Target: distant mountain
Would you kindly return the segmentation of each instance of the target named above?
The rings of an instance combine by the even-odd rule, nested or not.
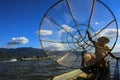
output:
[[[30,47],[25,47],[23,48],[10,49],[4,48],[0,48],[0,60],[12,58],[16,58],[27,57],[39,56],[42,57],[46,56],[43,50],[41,49],[34,48]]]

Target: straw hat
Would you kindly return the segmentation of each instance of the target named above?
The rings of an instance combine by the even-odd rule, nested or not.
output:
[[[97,41],[102,43],[103,42],[108,43],[110,41],[109,38],[108,38],[104,36],[100,37],[97,39]]]

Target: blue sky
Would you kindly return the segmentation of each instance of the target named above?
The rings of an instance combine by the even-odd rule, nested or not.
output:
[[[49,7],[57,1],[58,0],[0,0],[0,38],[1,36],[0,41],[0,47],[37,47],[35,48],[40,47],[40,43],[39,42],[37,33],[36,33],[38,29],[40,22],[41,19],[44,14]],[[24,42],[20,42],[19,44],[19,41],[18,42],[18,44],[9,46],[7,45],[12,43],[11,40],[13,40],[15,37],[15,40],[20,40],[19,39],[20,37],[23,37],[24,41],[25,39],[25,44]],[[27,41],[26,39],[27,37]]]
[[[0,34],[0,47],[16,48],[17,47],[33,47],[37,48],[41,47],[39,41],[37,32],[39,27],[40,22],[42,18],[45,13],[52,5],[58,1],[59,0],[0,0],[0,29],[1,27]],[[73,34],[77,34],[74,32],[72,18],[70,15],[69,9],[67,9],[65,4],[64,3],[60,3],[59,5],[50,11],[47,15],[53,19],[61,25],[62,25],[64,29],[71,30],[70,32]],[[76,2],[72,2],[72,0],[71,1],[70,3],[76,19],[79,23],[84,23],[85,25],[88,21],[89,15],[85,13],[89,13],[90,15],[90,11],[89,10],[91,5],[87,5],[91,2],[86,2],[83,0],[85,2],[79,2],[79,0],[76,0]],[[64,33],[64,32],[61,28],[57,29],[53,27],[57,26],[53,23],[47,20],[47,17],[43,22],[41,30],[43,30],[43,34],[45,37],[41,37],[44,39],[59,41],[61,41],[60,38],[65,36],[59,36],[59,35]],[[91,22],[91,26],[95,26],[96,25],[100,27],[93,27],[96,31],[96,32],[100,30],[98,29],[101,29],[103,25],[107,24],[107,22],[111,21],[110,18],[112,19],[111,15],[107,15],[110,14],[107,10],[102,8],[100,4],[100,8],[96,6],[95,14],[92,16],[94,17],[92,21]],[[119,26],[120,24],[120,17],[119,12],[120,14],[120,9],[119,0],[100,0],[102,1],[112,10],[114,14],[117,19]],[[61,44],[59,44],[55,43],[55,46],[53,46],[53,48],[57,49],[57,48],[62,49],[63,49]],[[104,35],[108,30],[109,29],[109,32],[115,30],[110,30],[109,28],[113,28],[112,25],[115,25],[114,22],[113,24],[105,30],[103,34],[99,34],[102,35]],[[119,47],[120,49],[120,42],[118,38],[118,41],[117,46],[114,51],[118,50]],[[48,45],[52,47],[52,45],[48,42],[43,43],[43,45],[50,44]],[[114,41],[112,42],[111,40],[111,44],[115,42]],[[99,3],[95,3],[98,5],[99,5]],[[51,36],[50,37],[46,36],[47,35]],[[99,12],[101,9],[101,13]],[[81,14],[80,16],[78,15]],[[85,16],[87,17],[82,17]],[[84,9],[83,7],[84,5]]]

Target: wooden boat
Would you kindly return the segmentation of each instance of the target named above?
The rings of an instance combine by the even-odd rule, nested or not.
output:
[[[76,78],[78,75],[82,77],[88,77],[88,79],[91,75],[92,77],[92,75],[93,74],[89,75],[81,70],[82,69],[75,69],[75,70],[62,74],[54,77],[52,80],[70,80],[72,78]]]
[[[111,80],[110,78],[110,72],[109,67],[104,68],[106,67],[102,68],[99,70],[93,71],[93,72],[89,74],[85,72],[87,70],[85,68],[81,69],[76,69],[72,71],[62,74],[58,75],[52,78],[54,79],[51,80]],[[114,79],[111,79],[114,80],[120,80],[120,59],[118,59],[116,63],[114,75]]]
[[[105,67],[107,68],[102,68],[98,70],[93,71],[93,72],[89,73],[83,72],[85,71],[85,67],[84,69],[76,69],[72,71],[66,73],[53,77],[53,79],[51,80],[110,80],[110,76],[109,67]]]

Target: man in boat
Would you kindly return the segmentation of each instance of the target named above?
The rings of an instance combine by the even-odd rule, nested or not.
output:
[[[82,75],[80,74],[72,79],[69,80],[80,80],[76,78],[79,78],[77,77],[84,78],[89,78],[84,80],[94,80],[94,78],[98,77],[97,78],[96,80],[109,80],[108,77],[105,76],[109,76],[109,66],[106,61],[105,58],[108,54],[112,57],[116,59],[120,59],[119,58],[113,55],[110,51],[110,49],[108,45],[106,44],[109,43],[110,40],[106,37],[103,36],[98,38],[97,41],[97,42],[93,40],[92,39],[92,38],[89,32],[87,30],[86,34],[87,32],[89,40],[93,43],[93,44],[95,48],[95,54],[84,54],[83,57],[84,55],[84,60],[85,66],[83,67],[91,67],[88,69],[92,69],[91,70],[95,68],[97,72],[96,71],[94,75],[94,72],[87,73],[87,75]],[[99,73],[99,76],[96,75]]]
[[[85,32],[88,34],[88,37],[90,41],[92,42],[95,48],[95,58],[94,58],[95,60],[94,60],[95,61],[94,64],[97,64],[97,65],[102,67],[102,66],[107,66],[105,58],[107,56],[107,54],[110,54],[111,57],[115,58],[115,59],[118,59],[119,58],[113,55],[110,51],[110,49],[109,46],[106,44],[109,43],[110,40],[107,37],[104,36],[100,37],[97,39],[97,42],[94,41],[94,40],[92,40],[92,38],[89,32],[88,31]],[[90,53],[89,58],[91,56],[91,60],[93,58],[93,54],[92,55]],[[92,61],[93,61],[93,60]],[[99,65],[98,64],[99,64]]]

